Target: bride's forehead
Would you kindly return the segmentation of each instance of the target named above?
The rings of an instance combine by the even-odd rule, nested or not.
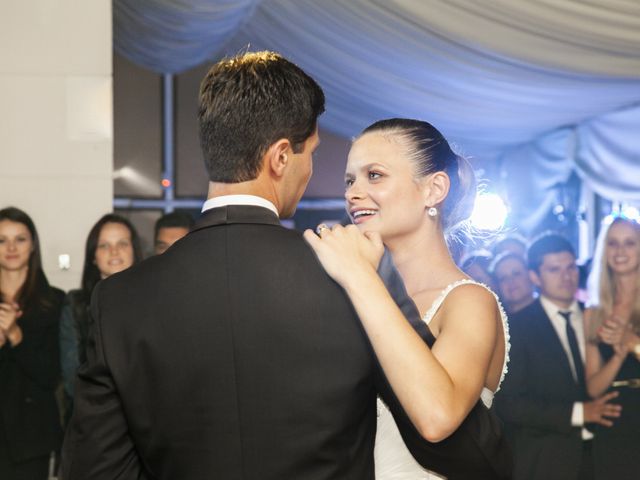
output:
[[[397,133],[393,132],[379,131],[375,131],[366,133],[357,138],[353,143],[352,148],[367,149],[376,148],[374,149],[383,148],[399,148],[401,145],[401,140]]]
[[[392,168],[402,168],[410,165],[409,158],[405,146],[398,142],[394,141],[386,135],[374,133],[368,133],[357,139],[353,144],[348,155],[346,171],[361,169],[375,163]]]

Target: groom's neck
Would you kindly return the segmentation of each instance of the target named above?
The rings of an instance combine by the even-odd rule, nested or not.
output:
[[[264,198],[277,206],[278,204],[275,192],[266,185],[265,182],[258,178],[250,181],[235,183],[209,182],[209,185],[207,198],[209,199],[229,195],[252,195]]]

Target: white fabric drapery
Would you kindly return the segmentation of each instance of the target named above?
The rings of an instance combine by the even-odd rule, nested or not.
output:
[[[640,201],[640,2],[633,0],[592,0],[588,1],[542,0],[535,2],[503,0],[268,0],[256,1],[155,0],[115,0],[114,5],[115,45],[119,52],[139,64],[160,72],[176,72],[245,48],[277,50],[297,63],[321,83],[327,96],[327,111],[321,120],[323,127],[350,138],[374,120],[395,116],[421,118],[434,124],[480,167],[486,161],[500,161],[514,177],[533,184],[521,188],[531,188],[529,223],[541,216],[545,198],[573,169],[597,192],[610,199]],[[522,178],[510,162],[525,163],[531,174]]]
[[[113,0],[114,29],[114,48],[135,63],[159,73],[169,73],[178,72],[200,64],[214,56],[243,23],[252,16],[253,11],[259,0]]]

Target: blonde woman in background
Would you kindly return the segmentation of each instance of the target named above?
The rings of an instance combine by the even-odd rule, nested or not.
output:
[[[637,478],[637,460],[640,453],[640,388],[634,388],[632,380],[640,377],[640,224],[624,217],[618,217],[607,228],[603,228],[595,252],[592,272],[589,279],[590,306],[585,313],[585,323],[587,335],[586,356],[586,380],[588,392],[594,398],[613,388],[620,392],[616,402],[623,406],[621,417],[615,421],[612,427],[597,429],[594,441],[594,461],[596,468],[596,478],[614,478],[619,480]]]

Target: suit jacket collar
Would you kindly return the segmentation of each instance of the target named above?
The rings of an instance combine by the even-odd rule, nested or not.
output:
[[[552,343],[558,347],[564,356],[566,356],[565,352],[554,328],[539,298],[537,298],[528,308],[530,311],[529,317],[530,317],[529,321],[534,322],[535,327],[549,337],[555,339]]]
[[[248,205],[229,205],[223,207],[213,208],[205,211],[197,221],[191,232],[219,225],[232,224],[260,224],[280,226],[280,219],[270,210],[263,207]],[[428,345],[432,346],[435,340],[427,326],[422,320],[416,306],[407,294],[399,274],[395,268],[389,253],[386,251],[379,266],[378,272],[408,321]]]
[[[214,226],[228,224],[260,224],[280,226],[280,221],[276,214],[264,207],[249,205],[229,205],[223,207],[213,208],[205,211],[197,221],[195,226],[191,231],[195,231]]]
[[[543,344],[536,347],[545,350],[558,359],[558,368],[562,368],[567,376],[574,384],[575,382],[567,354],[550,319],[538,298],[528,307],[529,311],[529,319],[535,327],[546,339]],[[586,393],[581,391],[581,396],[585,398]]]

